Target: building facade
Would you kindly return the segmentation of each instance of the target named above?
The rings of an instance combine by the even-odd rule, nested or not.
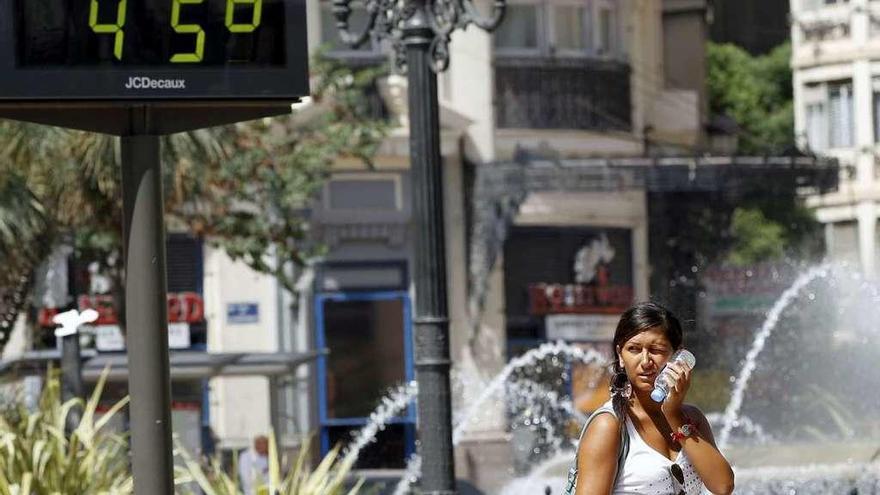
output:
[[[546,342],[559,341],[608,354],[617,314],[635,300],[648,299],[666,253],[662,244],[652,248],[652,233],[675,228],[677,197],[667,201],[668,210],[657,209],[657,195],[690,193],[727,194],[738,187],[734,175],[750,176],[771,169],[809,169],[813,161],[707,157],[705,55],[708,28],[706,0],[510,0],[505,22],[493,35],[474,28],[453,34],[449,69],[438,75],[450,324],[455,410],[461,411],[474,402],[511,359]],[[411,314],[414,237],[405,78],[393,75],[379,79],[367,98],[376,114],[394,125],[369,166],[354,160],[339,160],[310,211],[311,231],[327,254],[301,270],[296,294],[287,293],[274,278],[255,272],[206,243],[197,246],[203,316],[198,352],[221,355],[324,352],[315,363],[282,376],[213,376],[200,383],[199,422],[221,450],[243,449],[254,436],[273,427],[284,445],[294,448],[316,434],[315,450],[324,452],[367,423],[371,412],[388,390],[414,378]],[[498,493],[512,471],[530,466],[535,438],[510,426],[516,419],[501,399],[485,403],[467,423],[456,449],[457,475],[488,493]],[[400,469],[415,449],[415,410],[402,408],[359,459],[358,468]],[[385,47],[371,44],[355,50],[339,45],[330,2],[308,0],[309,43],[313,51],[324,45],[329,55],[355,66],[373,66],[386,61]],[[591,411],[603,397],[593,392],[602,369],[584,369],[561,391],[573,393],[577,407]]]
[[[705,1],[517,0],[509,3],[505,21],[493,35],[473,28],[453,34],[449,69],[438,75],[446,225],[446,244],[455,411],[462,412],[512,358],[548,341],[561,339],[592,350],[609,348],[614,322],[613,314],[649,294],[647,181],[644,172],[655,162],[638,156],[690,154],[705,145],[704,43],[707,30]],[[325,259],[318,261],[302,279],[295,342],[310,342],[329,351],[309,372],[314,388],[297,392],[295,403],[313,405],[299,410],[301,429],[318,432],[322,451],[367,421],[371,408],[389,387],[413,377],[410,323],[412,240],[418,234],[411,217],[405,78],[393,75],[378,81],[377,92],[390,120],[396,124],[369,168],[356,162],[339,163],[312,212],[313,232],[329,248]],[[510,412],[496,397],[471,418],[456,447],[457,475],[489,493],[497,493],[513,469],[527,465],[534,438],[513,433]],[[309,1],[311,46],[329,45],[328,55],[354,65],[373,65],[387,59],[382,46],[369,45],[355,51],[338,43],[330,2]],[[401,468],[414,448],[414,412],[404,409],[358,462],[362,468]],[[588,393],[578,399],[587,410],[596,399]],[[688,168],[683,161],[667,170]]]
[[[816,208],[818,218],[826,227],[826,244],[831,258],[857,267],[870,277],[876,275],[878,253],[877,226],[879,194],[877,148],[880,131],[880,2],[869,0],[836,1],[792,0],[791,28],[796,137],[802,149],[838,159],[844,168],[839,189],[834,193],[811,198],[810,205]]]
[[[674,228],[678,195],[695,193],[697,203],[738,194],[753,179],[773,169],[803,175],[810,185],[815,159],[711,157],[706,132],[705,43],[708,37],[707,4],[701,1],[517,0],[510,3],[506,20],[494,35],[473,28],[453,35],[449,70],[438,75],[449,301],[455,411],[465,411],[512,358],[553,340],[608,354],[617,315],[623,308],[654,293],[652,280],[664,277],[664,240],[651,238]],[[327,350],[312,368],[302,368],[284,393],[287,439],[316,433],[322,452],[368,422],[371,410],[391,388],[414,377],[411,323],[413,239],[419,233],[412,221],[405,77],[392,75],[378,80],[375,91],[364,96],[394,126],[369,166],[352,160],[339,161],[310,212],[314,237],[327,247],[326,256],[305,269],[291,307],[277,304],[289,336],[277,341],[295,351]],[[534,437],[514,428],[511,410],[497,396],[468,421],[456,447],[457,475],[489,493],[497,493],[513,471],[533,464]],[[358,468],[400,469],[415,449],[415,420],[413,408],[403,408],[360,458]],[[355,50],[339,44],[330,3],[309,0],[309,39],[313,49],[325,45],[328,54],[354,66],[370,66],[386,61],[385,47],[370,44]],[[577,381],[593,385],[563,384],[583,410],[591,410],[602,398],[601,369],[576,370]],[[218,407],[229,407],[236,399],[231,393]]]

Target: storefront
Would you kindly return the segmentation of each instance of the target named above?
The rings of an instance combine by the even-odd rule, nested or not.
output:
[[[55,276],[47,276],[54,286],[41,288],[43,293],[36,300],[45,302],[43,306],[34,310],[30,350],[51,352],[57,348],[53,318],[58,313],[71,309],[84,310],[95,309],[100,317],[92,324],[81,327],[81,343],[84,354],[92,360],[101,356],[124,358],[126,350],[125,340],[119,317],[122,292],[115,287],[121,281],[121,268],[115,265],[120,260],[89,258],[87,254],[76,257],[68,250],[65,254],[53,257],[47,271]],[[169,348],[176,352],[206,353],[207,349],[207,326],[203,296],[203,241],[189,235],[170,233],[166,240],[168,303],[168,328]],[[172,376],[172,418],[175,429],[193,452],[200,452],[211,449],[213,443],[208,425],[210,412],[206,377],[210,376],[179,376]],[[125,376],[109,383],[102,396],[102,406],[109,406],[128,394]],[[93,383],[95,377],[87,374],[85,378]],[[44,297],[48,292],[53,292],[52,297]]]
[[[504,273],[508,352],[510,358],[548,341],[562,341],[586,349],[592,349],[611,359],[611,344],[618,317],[634,300],[634,278],[632,230],[624,228],[577,226],[513,226],[504,246],[505,269]],[[570,389],[575,407],[585,412],[593,410],[604,397],[602,386],[596,389],[595,380],[604,379],[604,362],[597,366],[572,365],[564,388]],[[559,390],[567,394],[570,390]]]

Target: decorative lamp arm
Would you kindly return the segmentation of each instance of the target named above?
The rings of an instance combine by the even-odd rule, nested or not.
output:
[[[357,48],[367,41],[371,34],[372,30],[376,23],[378,12],[378,8],[368,8],[369,19],[367,23],[364,27],[362,32],[358,33],[354,33],[349,30],[349,20],[352,10],[350,4],[352,0],[333,0],[333,7],[332,11],[336,20],[336,24],[337,30],[343,42],[353,48]]]
[[[333,11],[339,36],[346,45],[356,48],[370,39],[389,41],[395,52],[394,63],[401,71],[405,66],[404,46],[409,35],[429,42],[432,61],[432,67],[435,72],[441,72],[447,68],[449,61],[449,43],[452,32],[458,29],[463,29],[472,24],[486,31],[493,31],[502,21],[506,11],[507,0],[493,0],[492,11],[489,16],[484,16],[475,5],[473,0],[362,0],[367,14],[367,23],[355,33],[348,22],[352,12],[351,4],[353,0],[333,0]]]
[[[507,0],[495,0],[493,4],[491,16],[487,18],[482,16],[472,1],[468,0],[461,0],[462,6],[471,22],[480,28],[486,31],[494,31],[500,24],[504,18],[506,12]]]

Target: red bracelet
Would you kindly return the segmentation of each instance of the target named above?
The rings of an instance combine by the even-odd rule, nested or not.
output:
[[[670,434],[671,440],[676,443],[680,443],[682,439],[693,436],[696,432],[697,428],[695,424],[687,418],[685,420],[681,427],[674,431]]]

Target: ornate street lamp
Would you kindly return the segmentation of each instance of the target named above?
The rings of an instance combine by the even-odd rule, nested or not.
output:
[[[419,392],[418,408],[420,449],[422,460],[421,490],[426,494],[446,495],[455,493],[451,418],[450,369],[442,182],[436,72],[445,71],[449,62],[449,43],[452,32],[472,24],[488,31],[496,29],[504,15],[507,0],[494,0],[491,16],[483,18],[472,0],[364,0],[357,2],[367,13],[368,22],[360,33],[351,33],[348,22],[352,0],[333,0],[333,10],[342,41],[355,47],[369,40],[388,41],[394,49],[396,67],[407,70],[411,166],[413,178],[413,202],[416,225],[414,256],[415,314],[415,363]]]

